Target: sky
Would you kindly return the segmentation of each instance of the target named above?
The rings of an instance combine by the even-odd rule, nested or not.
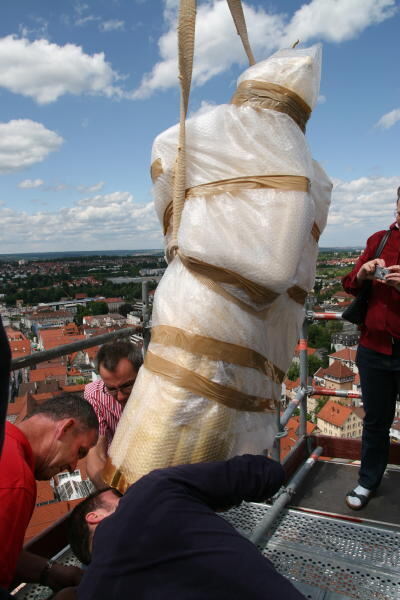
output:
[[[176,23],[178,0],[17,0],[2,0],[0,12],[0,253],[162,248],[162,232],[154,209],[149,171],[153,138],[179,120]],[[306,2],[283,0],[243,1],[250,42],[257,62],[300,39],[299,48],[319,42],[323,45],[322,79],[319,98],[307,127],[307,138],[313,157],[323,165],[334,184],[329,222],[320,240],[320,246],[363,246],[369,235],[394,221],[395,193],[400,183],[399,143],[400,135],[400,4],[394,0],[313,0]],[[189,111],[191,115],[230,101],[238,77],[248,64],[225,0],[198,0],[195,55]]]

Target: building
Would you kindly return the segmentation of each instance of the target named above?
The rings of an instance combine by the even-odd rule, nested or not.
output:
[[[36,335],[40,328],[57,328],[65,326],[68,323],[73,321],[73,315],[72,311],[62,310],[55,311],[44,310],[40,311],[30,312],[21,317],[21,322],[26,328],[34,331]]]
[[[322,408],[317,415],[317,426],[323,435],[346,438],[360,438],[362,434],[362,428],[364,413],[363,409],[343,405],[330,399]]]
[[[344,364],[339,360],[334,360],[333,363],[326,368],[319,368],[314,375],[314,380],[317,385],[334,390],[348,391],[352,391],[355,374]]]
[[[82,324],[85,335],[99,335],[98,331],[95,334],[92,330],[96,328],[101,328],[103,329],[112,327],[111,332],[116,328],[125,327],[127,319],[123,316],[118,313],[109,313],[104,315],[84,316],[82,320]]]
[[[336,361],[337,361],[346,366],[354,373],[358,373],[358,369],[355,361],[356,359],[356,355],[357,351],[355,347],[347,347],[333,353],[329,355],[329,367]]]
[[[116,313],[119,309],[125,302],[123,298],[119,297],[120,298],[106,298],[101,301],[106,302],[110,313]]]

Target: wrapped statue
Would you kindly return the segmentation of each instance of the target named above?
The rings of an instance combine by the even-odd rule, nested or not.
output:
[[[275,436],[282,380],[291,361],[304,315],[304,301],[314,282],[319,236],[326,224],[332,185],[321,166],[312,159],[304,134],[306,123],[317,100],[320,80],[321,50],[319,45],[306,49],[281,50],[266,60],[248,68],[239,79],[238,88],[230,104],[220,106],[186,121],[186,194],[177,238],[178,248],[157,289],[154,299],[151,340],[145,360],[116,432],[104,474],[106,481],[124,491],[127,486],[152,469],[176,464],[225,459],[237,454],[266,452],[271,447]],[[166,247],[171,239],[172,192],[179,126],[174,126],[158,136],[153,144],[152,171],[156,211],[163,225]]]

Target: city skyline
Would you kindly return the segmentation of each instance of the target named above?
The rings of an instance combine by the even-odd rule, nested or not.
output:
[[[82,250],[102,250],[163,248],[161,230],[152,201],[149,171],[153,138],[179,119],[179,94],[176,63],[176,24],[177,0],[127,0],[75,2],[57,7],[49,0],[34,4],[21,0],[0,9],[0,90],[2,105],[0,148],[1,193],[0,198],[0,254]],[[363,246],[370,233],[387,227],[394,219],[395,190],[400,184],[396,138],[400,125],[400,84],[396,69],[396,55],[399,24],[399,4],[393,0],[312,0],[308,2],[282,1],[278,4],[252,1],[243,2],[251,44],[257,61],[264,59],[281,47],[291,46],[298,38],[303,48],[318,42],[323,44],[322,79],[319,100],[310,119],[307,137],[313,157],[321,162],[335,185],[328,225],[320,241],[320,247]],[[195,57],[190,116],[230,100],[238,76],[246,67],[246,59],[225,0],[198,1]]]

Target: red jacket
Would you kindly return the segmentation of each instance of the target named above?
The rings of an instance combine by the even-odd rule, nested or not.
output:
[[[392,338],[400,338],[400,292],[392,286],[385,285],[373,280],[372,290],[365,324],[361,326],[360,344],[375,351],[388,355],[392,354]],[[370,260],[372,260],[385,231],[380,231],[373,234],[367,241],[366,247],[352,271],[343,278],[342,283],[345,291],[355,296],[360,289],[357,285],[356,276],[362,265]],[[380,256],[385,260],[385,266],[400,265],[400,231],[394,223],[390,227],[391,233]]]

